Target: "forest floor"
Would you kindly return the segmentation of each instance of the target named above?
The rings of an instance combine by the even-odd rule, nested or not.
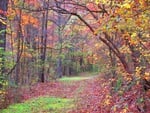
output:
[[[111,87],[110,88],[111,82],[111,80],[107,80],[102,77],[102,75],[94,75],[88,76],[90,75],[85,73],[81,75],[83,76],[69,77],[64,77],[58,80],[52,82],[46,83],[40,83],[28,88],[22,90],[22,99],[23,97],[22,103],[15,104],[11,105],[6,109],[0,111],[0,113],[139,113],[141,112],[146,113],[150,113],[150,112],[141,111],[143,110],[141,106],[142,106],[142,98],[138,98],[139,104],[139,108],[136,106],[138,106],[136,101],[139,94],[138,90],[128,92],[123,94],[122,92],[112,94]]]

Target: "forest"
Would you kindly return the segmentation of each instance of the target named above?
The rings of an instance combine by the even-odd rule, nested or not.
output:
[[[0,0],[0,113],[82,113],[150,113],[150,0]]]

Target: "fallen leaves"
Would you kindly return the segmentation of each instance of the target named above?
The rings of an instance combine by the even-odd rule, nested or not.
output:
[[[144,99],[147,100],[146,105],[150,105],[150,102],[148,102],[150,95],[150,93],[146,93],[146,97],[143,97],[142,93],[141,92],[142,87],[138,84],[133,85],[130,90],[121,90],[126,86],[123,83],[120,90],[113,92],[111,91],[113,90],[111,85],[112,79],[106,79],[102,76],[97,76],[99,77],[94,77],[89,79],[77,81],[70,81],[72,82],[66,81],[56,81],[48,83],[41,83],[34,85],[28,89],[26,89],[22,90],[22,92],[24,100],[26,100],[34,97],[45,96],[68,98],[74,99],[74,102],[75,106],[71,111],[70,109],[69,113],[127,113],[131,112],[134,113],[138,113],[140,109],[141,110],[144,110]],[[148,111],[146,112],[144,113],[148,113]]]

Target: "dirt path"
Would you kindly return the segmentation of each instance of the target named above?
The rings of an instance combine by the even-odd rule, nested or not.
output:
[[[77,97],[81,94],[82,94],[86,87],[88,87],[88,84],[94,82],[92,81],[96,78],[94,77],[79,77],[79,79],[78,80],[74,80],[74,78],[70,78],[66,80],[61,80],[55,81],[48,83],[40,83],[33,86],[29,89],[23,91],[23,98],[24,100],[28,100],[28,99],[37,97],[42,96],[51,96],[56,97],[69,98],[73,98]]]
[[[109,91],[105,89],[108,89],[108,86],[105,84],[101,84],[100,80],[99,82],[99,77],[97,76],[98,77],[94,77],[87,80],[83,83],[83,81],[81,82],[85,85],[83,85],[84,89],[79,93],[78,92],[77,103],[77,107],[69,113],[111,113],[107,110],[107,106],[103,105],[103,104],[105,100],[104,100],[108,94],[109,96]],[[106,95],[102,95],[102,93],[105,93]]]
[[[98,77],[96,76],[80,76],[82,77],[77,77],[63,78],[59,80],[48,83],[40,83],[33,86],[28,89],[22,91],[23,95],[23,101],[33,99],[31,98],[45,97],[45,96],[49,97],[64,98],[69,99],[73,99],[73,101],[74,107],[68,110],[62,112],[65,113],[87,113],[87,107],[91,110],[93,110],[93,108],[92,109],[88,107],[92,107],[93,105],[97,107],[97,105],[92,103],[99,101],[99,95],[98,95],[100,90],[99,84],[94,83],[96,82]],[[90,101],[89,103],[89,99],[92,99],[91,103]],[[95,108],[94,109],[98,110],[99,109]],[[46,112],[44,113],[48,113],[50,112]],[[95,113],[97,112],[92,112]],[[91,111],[90,113],[92,113]]]

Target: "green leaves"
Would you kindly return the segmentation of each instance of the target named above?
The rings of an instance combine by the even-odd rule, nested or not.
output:
[[[119,78],[116,82],[115,89],[114,87],[115,91],[117,91],[121,88],[122,84],[122,78]]]
[[[0,34],[5,33],[7,31],[5,30],[0,30]]]

